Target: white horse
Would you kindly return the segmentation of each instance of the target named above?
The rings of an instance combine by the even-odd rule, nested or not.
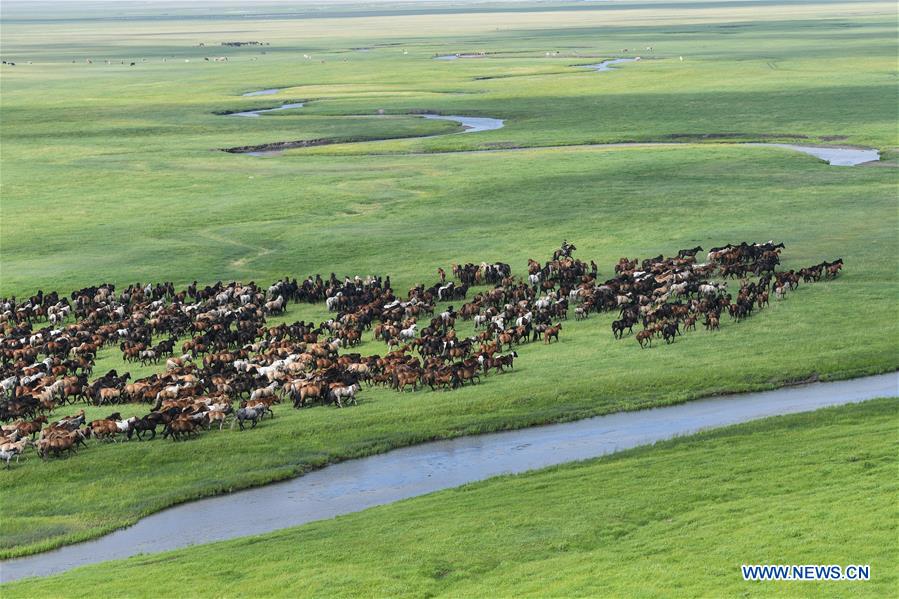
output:
[[[331,390],[331,394],[339,408],[344,406],[344,399],[348,399],[347,404],[352,403],[357,405],[356,394],[360,387],[357,382],[347,387],[336,387]]]
[[[338,302],[340,297],[342,297],[342,292],[339,292],[333,296],[326,299],[326,304],[328,311],[336,311]]]
[[[264,304],[264,311],[270,314],[273,314],[282,312],[284,308],[285,301],[282,295],[278,295],[277,299],[269,301]]]
[[[704,295],[714,295],[724,288],[725,284],[720,287],[718,285],[710,284],[704,284],[699,286],[699,292]]]
[[[17,464],[19,460],[20,451],[14,450],[0,450],[0,460],[5,461],[6,463],[6,469],[10,468],[10,461],[15,457]]]
[[[157,393],[156,397],[156,401],[159,402],[163,400],[172,400],[177,399],[179,392],[182,386],[177,384],[175,385],[170,385],[165,387]]]
[[[271,384],[282,372],[283,362],[279,361],[269,366],[257,367],[256,369],[258,373],[266,378]]]
[[[266,387],[257,388],[252,391],[249,401],[254,401],[262,398],[269,397],[274,397],[275,393],[279,386],[279,384],[276,380]]]
[[[218,294],[215,297],[216,302],[220,305],[223,305],[229,302],[231,297],[232,291],[230,288]]]
[[[413,324],[407,328],[400,331],[399,335],[401,339],[414,339],[417,335],[417,324]]]

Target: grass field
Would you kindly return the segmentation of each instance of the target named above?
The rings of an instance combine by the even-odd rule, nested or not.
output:
[[[479,483],[266,535],[83,568],[64,575],[2,586],[4,597],[69,596],[287,596],[303,595],[420,597],[425,596],[748,596],[885,597],[896,587],[896,437],[899,414],[895,400],[876,401],[755,422],[683,438],[597,460]],[[870,582],[743,582],[739,565],[754,564],[870,564]]]
[[[534,195],[555,195],[552,181],[577,181],[576,170],[595,153],[622,167],[610,170],[602,189],[630,188],[620,196],[642,197],[643,210],[677,215],[642,225],[634,215],[621,215],[618,201],[592,203],[593,188],[570,192],[565,206],[582,217],[567,221],[572,228],[593,219],[611,234],[600,243],[616,245],[633,236],[653,244],[679,229],[679,239],[652,246],[653,250],[691,246],[717,230],[729,231],[723,238],[780,238],[788,240],[789,267],[842,255],[847,261],[846,275],[834,281],[801,287],[784,301],[738,325],[726,321],[721,332],[688,334],[674,345],[641,352],[632,338],[615,342],[609,330],[612,314],[567,324],[558,347],[524,346],[515,373],[486,379],[485,385],[452,393],[428,392],[402,395],[386,390],[365,390],[361,407],[341,411],[319,408],[298,412],[283,407],[273,423],[251,433],[212,433],[195,442],[174,445],[167,442],[96,447],[72,459],[42,464],[34,460],[10,472],[0,494],[5,506],[2,551],[8,555],[91,536],[178,501],[287,476],[330,461],[430,439],[675,402],[717,392],[764,388],[814,375],[839,378],[896,369],[896,320],[891,318],[896,286],[890,279],[896,262],[883,254],[895,250],[895,202],[888,192],[888,169],[825,171],[815,163],[790,154],[766,161],[762,154],[747,158],[737,149],[722,149],[734,162],[709,164],[698,150],[656,152],[654,174],[665,161],[675,170],[689,158],[706,176],[691,175],[689,182],[668,181],[665,194],[656,187],[639,192],[627,181],[641,177],[627,162],[638,153],[559,151],[557,177],[532,176]],[[397,219],[417,217],[433,238],[441,234],[431,218],[443,202],[418,211],[409,203],[391,210]],[[715,193],[727,168],[735,171],[726,187],[741,201],[715,217],[720,205]],[[98,361],[97,372],[113,367],[130,369],[136,376],[148,374],[153,368],[133,368],[109,356]],[[324,308],[294,307],[286,318],[325,319]],[[491,251],[490,238],[471,233],[472,258]],[[855,190],[845,180],[883,176],[879,198],[876,186],[858,184]],[[515,231],[530,217],[509,214],[503,225]],[[780,213],[815,214],[816,218],[785,222]],[[385,346],[368,341],[361,350],[383,352]],[[798,183],[815,168],[818,182]],[[416,234],[418,247],[426,248],[428,235]],[[54,480],[54,493],[47,493],[46,480]],[[245,458],[238,462],[230,458],[238,450]],[[486,180],[489,170],[471,174]],[[100,418],[111,410],[92,410]],[[765,200],[764,212],[752,207]],[[366,261],[378,251],[373,243]],[[771,189],[771,182],[790,190]]]
[[[566,325],[558,347],[523,347],[515,372],[457,392],[407,394],[365,389],[358,409],[279,410],[277,419],[250,433],[214,432],[183,445],[160,441],[93,447],[75,458],[42,464],[35,457],[4,475],[0,557],[32,552],[100,534],[176,502],[281,478],[333,461],[431,439],[683,401],[716,392],[766,388],[811,377],[842,378],[897,369],[897,170],[873,167],[836,168],[788,150],[739,146],[720,142],[780,140],[879,147],[890,164],[897,157],[895,5],[888,2],[813,2],[755,6],[720,1],[676,6],[649,4],[447,14],[351,13],[308,19],[231,19],[219,14],[131,20],[12,17],[3,22],[2,66],[0,296],[108,282],[254,280],[264,284],[286,274],[389,273],[398,289],[436,280],[436,268],[455,262],[504,260],[522,274],[527,258],[545,259],[564,237],[576,242],[580,259],[595,259],[606,276],[619,256],[650,256],[686,247],[774,239],[786,242],[786,269],[844,257],[845,273],[835,281],[810,285],[747,321],[712,334],[692,333],[670,346],[642,352],[632,340],[613,341],[609,315]],[[453,125],[412,117],[421,111],[506,118],[506,128],[484,133],[324,146],[264,159],[218,152],[217,148],[301,139],[363,139],[456,131]],[[624,47],[646,58],[601,75],[574,67],[621,55]],[[251,119],[214,113],[274,106],[292,100],[309,102],[303,108]],[[579,145],[629,140],[698,142],[678,146],[607,149]],[[436,54],[482,50],[493,53],[484,59],[430,60]],[[272,46],[226,50],[219,42],[260,38]],[[293,307],[286,318],[325,318],[323,307]],[[289,88],[274,96],[241,97],[240,93],[274,87]],[[109,353],[98,362],[97,372],[123,365]],[[363,351],[384,351],[369,341]],[[226,54],[228,62],[203,61]],[[136,376],[152,370],[128,367]]]
[[[579,222],[583,248],[607,262],[627,253],[656,252],[687,238],[722,242],[750,232],[725,209],[714,211],[733,224],[696,234],[677,212],[667,235],[631,233],[646,222],[645,192],[662,203],[675,185],[692,198],[757,206],[742,187],[720,179],[720,172],[767,175],[768,162],[779,162],[790,174],[781,191],[810,180],[841,195],[860,188],[874,197],[894,194],[892,171],[826,172],[815,159],[775,149],[688,148],[562,153],[551,151],[509,155],[409,156],[338,159],[332,154],[456,150],[642,140],[694,139],[822,142],[835,136],[842,142],[895,150],[895,8],[889,3],[821,3],[766,6],[765,17],[749,21],[743,8],[703,2],[663,27],[637,17],[657,8],[559,12],[548,29],[542,12],[433,18],[423,15],[245,22],[238,34],[230,20],[21,22],[4,23],[3,57],[18,64],[3,67],[3,269],[2,292],[23,294],[40,287],[68,289],[107,279],[122,282],[163,276],[182,282],[240,278],[272,279],[286,272],[389,270],[403,283],[414,283],[451,259],[484,259],[486,253],[519,261],[548,251]],[[480,134],[311,148],[273,160],[214,152],[218,148],[303,139],[367,139],[383,135],[448,131],[453,125],[394,115],[425,110],[506,118],[504,129]],[[572,67],[649,46],[655,48],[644,61],[601,74]],[[304,108],[254,119],[219,116],[214,112],[276,105],[289,99],[310,101]],[[263,50],[211,47],[241,34],[273,43]],[[481,49],[497,53],[486,59],[430,60],[433,54]],[[616,221],[583,215],[599,202],[622,208]],[[278,96],[240,97],[243,91],[288,87]],[[716,190],[690,185],[705,169]],[[205,62],[203,58],[222,54],[231,62]],[[707,215],[687,210],[692,219],[705,223]],[[486,217],[502,225],[480,230]],[[507,28],[490,27],[500,17]]]

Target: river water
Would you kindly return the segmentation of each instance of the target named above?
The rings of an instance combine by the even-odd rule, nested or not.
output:
[[[0,581],[52,574],[82,565],[279,530],[505,474],[516,473],[599,456],[703,430],[770,416],[789,414],[880,397],[899,397],[899,372],[850,380],[789,387],[772,391],[712,397],[673,406],[613,414],[576,421],[427,443],[333,465],[290,480],[179,505],[146,517],[133,526],[112,533],[98,539],[31,556],[0,562]]]

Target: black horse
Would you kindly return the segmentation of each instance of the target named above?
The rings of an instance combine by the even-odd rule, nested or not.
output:
[[[149,440],[154,440],[156,433],[156,428],[161,421],[161,419],[153,416],[162,416],[157,413],[152,413],[133,422],[127,433],[127,438],[130,440],[135,432],[139,440],[143,440],[143,434],[149,431],[151,435]]]

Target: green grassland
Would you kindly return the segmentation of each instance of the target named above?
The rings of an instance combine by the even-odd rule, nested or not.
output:
[[[73,458],[42,463],[35,457],[3,474],[1,556],[28,553],[100,534],[179,501],[283,478],[334,461],[427,440],[683,401],[713,393],[767,388],[811,377],[842,378],[897,369],[896,276],[899,252],[895,169],[871,167],[837,168],[785,149],[736,146],[725,141],[827,141],[877,147],[896,159],[895,8],[892,4],[823,2],[753,8],[716,2],[676,8],[658,4],[573,11],[419,15],[352,16],[302,20],[157,19],[3,23],[3,55],[18,65],[2,67],[0,246],[0,296],[112,282],[254,280],[264,284],[285,275],[390,273],[397,289],[436,281],[436,268],[455,262],[504,260],[522,274],[527,258],[544,259],[565,237],[578,243],[578,258],[596,260],[605,276],[619,256],[650,256],[700,244],[784,240],[786,269],[843,257],[847,266],[839,279],[807,286],[745,322],[687,335],[672,346],[641,351],[632,340],[612,340],[609,314],[566,324],[558,347],[524,346],[514,372],[453,393],[363,390],[361,405],[348,410],[279,408],[275,419],[249,433],[211,431],[195,441],[97,445]],[[323,146],[262,158],[218,152],[217,148],[304,139],[367,139],[458,131],[451,123],[427,121],[408,114],[422,111],[505,118],[506,128],[483,133]],[[573,67],[653,45],[646,59],[602,75]],[[290,100],[308,101],[303,108],[250,119],[214,113],[275,106]],[[582,144],[629,140],[698,142],[665,147],[591,148]],[[154,369],[128,366],[109,351],[98,361],[97,372],[114,367],[142,376]],[[273,44],[262,49],[223,49],[219,41],[260,38]],[[323,307],[292,307],[285,319],[326,317]],[[492,51],[488,58],[433,61],[433,54]],[[275,96],[241,97],[244,92],[273,87],[290,88]],[[368,340],[362,351],[385,351]]]
[[[2,586],[5,597],[68,596],[389,596],[393,597],[450,596],[749,596],[884,597],[896,588],[896,438],[899,414],[895,400],[875,400],[859,404],[753,422],[632,450],[606,458],[495,479],[275,533],[83,568],[61,575]],[[870,582],[743,582],[739,565],[754,564],[870,564]]]
[[[585,203],[642,202],[645,192],[663,202],[674,184],[697,201],[718,200],[717,215],[739,225],[726,201],[754,201],[719,173],[765,176],[771,161],[797,178],[783,182],[785,191],[806,184],[863,188],[873,195],[893,194],[891,172],[827,172],[815,159],[775,149],[702,147],[565,153],[542,151],[520,155],[407,156],[402,153],[626,141],[749,141],[824,141],[875,146],[891,154],[896,146],[895,38],[892,5],[824,3],[767,10],[764,19],[751,20],[739,9],[707,8],[701,3],[664,26],[635,21],[637,10],[578,12],[578,28],[559,16],[548,29],[541,13],[503,15],[508,28],[487,31],[488,16],[429,19],[423,16],[250,22],[237,34],[231,21],[44,24],[4,24],[3,57],[18,60],[16,67],[3,66],[3,147],[2,292],[23,294],[40,287],[68,289],[104,280],[127,281],[166,277],[181,282],[241,278],[268,280],[288,272],[389,270],[411,285],[451,260],[538,257],[580,222],[580,244],[605,263],[627,253],[670,249],[669,243],[696,237],[682,220],[664,237],[630,234],[608,219],[584,218]],[[345,144],[292,151],[277,160],[222,154],[214,149],[299,139],[368,139],[452,131],[454,126],[407,116],[412,110],[506,118],[506,127],[497,131],[411,140]],[[601,75],[575,67],[651,45],[655,50],[643,60]],[[308,100],[307,107],[256,118],[224,117],[214,112],[273,106],[286,100]],[[212,45],[241,36],[272,41],[265,49],[223,49]],[[497,52],[484,59],[430,60],[435,53],[481,50]],[[630,228],[644,226],[649,207],[620,211]],[[732,231],[715,226],[700,238],[711,243],[732,240]],[[241,97],[239,93],[276,86],[289,88],[277,96]],[[385,153],[401,156],[339,159],[333,154]],[[691,187],[693,177],[712,182],[716,191]],[[202,61],[220,53],[232,58],[227,64]],[[486,218],[509,226],[480,230]],[[552,202],[554,210],[545,213],[535,208]],[[705,222],[708,215],[690,211],[693,218]],[[672,182],[671,171],[688,176]]]
[[[521,357],[513,374],[488,377],[482,386],[453,392],[398,394],[387,389],[364,390],[362,405],[348,410],[281,408],[275,421],[250,433],[212,432],[191,443],[161,442],[102,445],[71,459],[42,464],[34,459],[10,472],[0,494],[5,506],[2,548],[8,555],[98,534],[176,502],[230,488],[262,483],[332,461],[438,437],[520,426],[679,401],[731,389],[733,391],[765,388],[815,375],[832,379],[896,369],[895,262],[884,253],[895,252],[895,201],[889,192],[888,169],[824,170],[813,160],[787,153],[769,157],[764,151],[750,156],[735,148],[720,148],[724,162],[710,161],[699,150],[654,150],[654,164],[639,161],[641,154],[632,151],[557,151],[552,175],[519,171],[531,196],[515,197],[504,189],[505,169],[490,167],[471,172],[472,198],[479,183],[491,187],[470,215],[448,197],[443,202],[387,201],[385,223],[369,216],[369,228],[396,228],[397,248],[417,246],[424,260],[441,264],[428,239],[437,239],[450,219],[461,227],[470,222],[471,234],[455,236],[459,254],[473,258],[495,251],[490,230],[478,226],[477,215],[488,220],[492,205],[507,232],[524,231],[535,213],[521,208],[529,202],[534,211],[559,215],[552,234],[542,230],[507,242],[518,247],[515,264],[522,265],[537,239],[548,248],[554,240],[590,222],[609,235],[580,242],[585,256],[602,253],[591,248],[640,247],[639,255],[707,242],[709,239],[771,238],[788,240],[787,267],[842,256],[848,264],[844,276],[804,287],[742,324],[726,320],[721,332],[687,334],[675,344],[642,352],[631,339],[614,341],[609,328],[613,314],[564,325],[561,344],[547,348],[540,343],[519,348]],[[398,265],[387,272],[415,273],[414,266],[401,270],[402,256],[392,256],[390,248],[364,238],[366,228],[340,223],[334,212],[354,204],[337,200],[319,209],[332,212],[330,230],[368,248],[369,255],[358,257],[365,271],[380,270],[377,255]],[[315,250],[295,247],[296,259],[329,251],[337,263],[341,247],[326,233]],[[123,365],[110,349],[97,364],[97,371],[130,369],[136,375],[148,374],[153,369]],[[284,318],[322,320],[327,316],[323,307],[294,306]],[[255,250],[235,246],[235,254],[218,254],[218,260],[237,260]],[[223,239],[233,239],[240,225],[215,230]],[[508,162],[527,154],[489,155],[486,160]],[[367,340],[362,352],[384,352],[384,346]],[[420,228],[403,234],[404,223],[418,220]],[[721,189],[729,190],[731,205],[722,207]],[[672,173],[666,182],[642,175]],[[672,175],[688,163],[693,174]],[[54,480],[54,493],[47,493],[46,480]],[[250,201],[245,208],[247,215],[257,212]],[[614,249],[604,250],[608,266]],[[466,161],[464,156],[449,156],[449,161]],[[237,462],[230,457],[237,451],[244,457]],[[639,211],[621,207],[634,202]]]

